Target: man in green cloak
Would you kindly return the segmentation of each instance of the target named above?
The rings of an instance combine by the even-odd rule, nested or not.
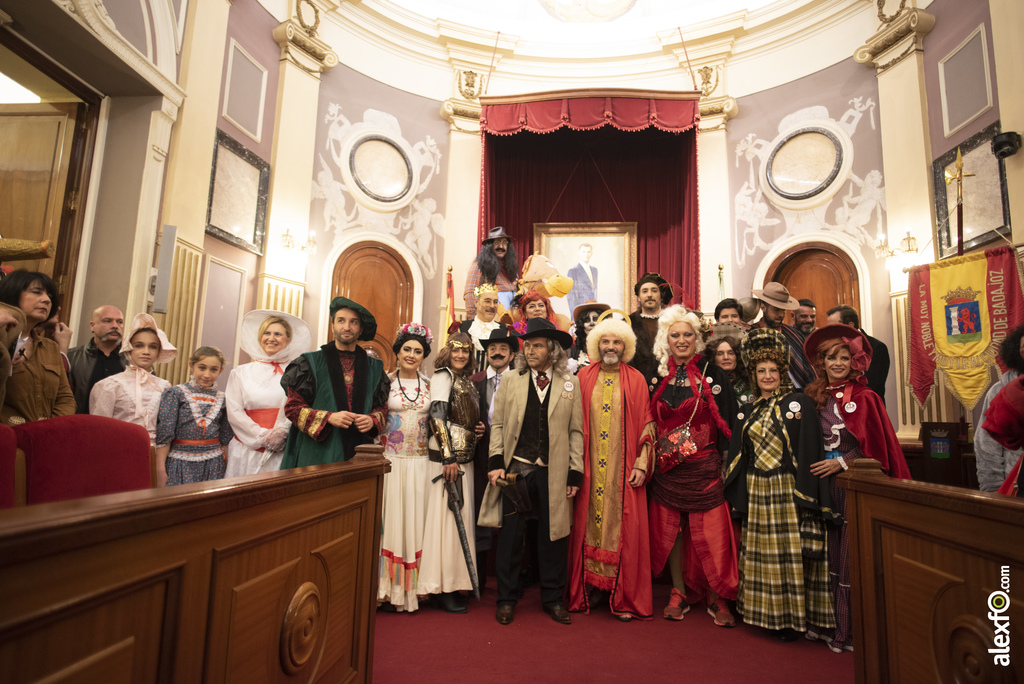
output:
[[[381,361],[368,355],[356,342],[373,340],[377,329],[374,317],[365,307],[344,297],[335,297],[330,304],[331,325],[334,341],[322,346],[319,350],[302,354],[288,365],[281,382],[287,396],[284,410],[292,425],[289,434],[282,463],[282,469],[344,461],[354,456],[356,446],[373,442],[384,430],[387,419],[387,402],[390,384]]]

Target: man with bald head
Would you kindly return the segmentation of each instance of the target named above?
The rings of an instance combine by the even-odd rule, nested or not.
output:
[[[86,345],[76,347],[67,352],[70,365],[69,380],[72,386],[77,406],[76,412],[81,414],[88,413],[90,392],[96,383],[110,376],[123,371],[127,364],[119,353],[124,329],[124,316],[116,306],[104,305],[94,309],[90,323],[92,337]]]

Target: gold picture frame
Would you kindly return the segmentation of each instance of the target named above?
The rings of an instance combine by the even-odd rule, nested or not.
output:
[[[627,312],[635,311],[636,301],[632,288],[637,278],[637,222],[580,222],[576,223],[534,223],[533,251],[544,255],[553,263],[561,274],[574,278],[573,290],[565,298],[553,298],[552,303],[554,310],[571,318],[573,307],[589,298]],[[590,290],[590,282],[576,276],[583,272],[581,263],[585,257],[581,249],[585,245],[591,245],[590,261],[585,264],[596,282],[594,291]]]

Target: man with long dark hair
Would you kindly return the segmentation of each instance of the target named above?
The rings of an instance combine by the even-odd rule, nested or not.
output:
[[[474,290],[483,283],[491,283],[496,286],[505,308],[510,308],[512,295],[515,291],[520,267],[516,250],[509,236],[503,227],[497,226],[489,231],[488,236],[482,243],[477,256],[468,271],[464,293],[467,319],[474,318],[476,314],[476,304]]]

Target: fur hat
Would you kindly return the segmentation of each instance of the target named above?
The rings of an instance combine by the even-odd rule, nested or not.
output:
[[[599,344],[602,337],[610,335],[619,339],[624,343],[625,347],[624,353],[621,359],[621,363],[629,363],[635,355],[637,341],[635,333],[630,325],[622,320],[608,317],[596,325],[587,336],[587,353],[592,362],[596,363],[600,360],[599,351]]]
[[[789,357],[789,344],[781,332],[768,328],[753,328],[741,342],[741,359],[745,367],[753,374],[756,364],[765,360],[774,361],[783,375],[788,371]]]

